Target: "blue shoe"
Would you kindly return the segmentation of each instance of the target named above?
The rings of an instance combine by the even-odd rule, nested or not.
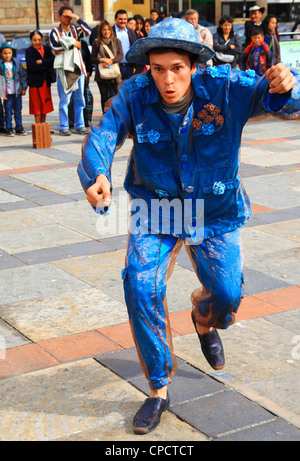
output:
[[[135,434],[144,434],[148,433],[154,429],[159,425],[161,418],[162,413],[168,409],[170,405],[170,400],[169,393],[167,393],[167,399],[163,399],[158,397],[150,397],[146,399],[136,414],[134,418],[133,425]]]
[[[200,335],[197,330],[196,324],[192,314],[192,320],[194,325],[200,341],[201,349],[206,359],[212,368],[216,370],[219,370],[223,368],[225,364],[225,359],[223,347],[220,336],[215,328],[206,334]]]

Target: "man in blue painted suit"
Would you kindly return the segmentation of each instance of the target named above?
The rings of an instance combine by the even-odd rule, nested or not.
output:
[[[141,365],[150,385],[150,397],[146,399],[134,418],[134,432],[142,434],[149,432],[159,424],[162,412],[169,407],[170,399],[167,387],[176,370],[176,361],[173,351],[166,302],[166,285],[180,247],[184,244],[202,286],[193,293],[192,319],[205,357],[214,369],[221,369],[225,363],[223,347],[217,330],[226,328],[232,324],[243,294],[243,258],[238,228],[248,220],[251,214],[250,204],[242,185],[239,173],[239,146],[243,127],[249,118],[266,110],[288,118],[299,117],[300,102],[299,75],[282,64],[272,67],[264,78],[256,76],[254,72],[233,71],[228,65],[215,67],[196,65],[210,60],[215,52],[199,42],[194,27],[182,19],[166,19],[150,29],[149,36],[135,42],[127,54],[127,61],[142,64],[150,64],[150,71],[133,77],[124,83],[99,125],[93,126],[83,145],[82,160],[79,165],[78,172],[88,200],[96,211],[104,213],[110,204],[112,187],[111,168],[114,153],[129,134],[134,138],[124,185],[130,197],[132,206],[125,268],[122,273],[129,318]],[[162,212],[171,204],[169,216]]]

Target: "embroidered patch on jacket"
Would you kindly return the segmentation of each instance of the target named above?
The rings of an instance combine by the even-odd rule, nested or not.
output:
[[[226,78],[228,75],[228,70],[226,66],[208,66],[205,71],[205,72],[213,78]]]
[[[150,82],[147,76],[142,74],[140,76],[139,74],[135,81],[136,85],[141,88],[144,88],[148,86]]]
[[[212,135],[215,130],[215,126],[222,126],[224,122],[224,117],[220,113],[221,109],[211,103],[207,103],[203,108],[192,121],[192,126],[193,130],[197,131],[201,130],[201,133],[205,135]]]
[[[244,73],[246,74],[240,73],[239,76],[239,83],[241,86],[248,87],[253,85],[255,77],[256,74],[254,70],[253,69],[249,69]]]
[[[159,141],[160,137],[160,133],[156,131],[152,130],[151,129],[148,133],[148,138],[150,142],[150,143],[155,144]]]

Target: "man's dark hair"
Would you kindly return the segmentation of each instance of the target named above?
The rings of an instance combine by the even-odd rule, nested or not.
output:
[[[115,14],[115,20],[117,18],[119,14],[126,14],[127,16],[127,11],[123,9],[119,9]]]
[[[260,35],[264,36],[265,35],[263,30],[260,28],[255,28],[255,27],[251,30],[250,34],[251,38],[253,36]]]
[[[61,7],[58,12],[58,15],[61,16],[64,11],[67,10],[68,10],[72,11],[73,14],[73,10],[72,7],[65,5]]]
[[[148,51],[147,53],[148,57],[150,54],[161,54],[171,52],[176,53],[180,55],[187,55],[190,59],[191,67],[191,69],[196,61],[197,61],[198,55],[195,54],[185,50],[178,48],[173,48],[171,47],[167,48],[161,47],[157,47],[159,48],[154,48]]]

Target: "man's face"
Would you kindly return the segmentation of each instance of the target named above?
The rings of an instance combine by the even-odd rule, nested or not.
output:
[[[61,16],[58,16],[60,23],[66,26],[70,25],[72,21],[72,16],[71,18],[72,11],[70,10],[64,10]]]
[[[187,21],[192,24],[193,24],[195,28],[197,27],[198,23],[198,15],[199,14],[196,13],[188,15]]]
[[[120,30],[122,30],[126,27],[127,23],[127,14],[118,14],[117,19],[116,17],[115,22],[117,26]]]
[[[250,20],[256,24],[259,24],[261,20],[262,14],[262,12],[258,10],[250,12]]]
[[[260,34],[256,35],[255,35],[251,37],[252,43],[253,41],[254,46],[256,46],[256,47],[261,45],[262,44],[264,40],[264,36]]]
[[[158,16],[157,12],[153,12],[150,14],[150,18],[154,21],[156,21],[158,18]]]
[[[188,55],[181,55],[175,52],[167,52],[162,54],[150,54],[149,58],[151,73],[160,94],[164,101],[170,104],[173,104],[181,100],[188,92],[191,86],[191,77],[196,71],[196,63],[191,67],[190,59]]]

